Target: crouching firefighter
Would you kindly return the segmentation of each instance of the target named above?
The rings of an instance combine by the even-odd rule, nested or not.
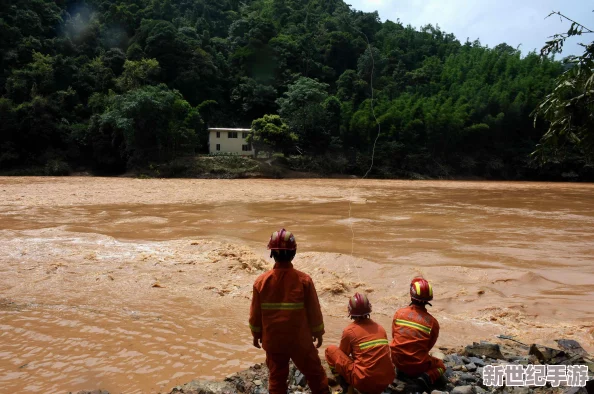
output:
[[[263,347],[266,352],[266,363],[270,372],[269,383],[269,394],[286,394],[288,389],[287,380],[289,372],[289,360],[291,359],[299,370],[303,373],[313,394],[328,394],[329,390],[327,378],[313,341],[317,341],[317,349],[322,345],[324,332],[323,318],[314,284],[310,276],[293,268],[292,261],[295,256],[297,246],[294,235],[284,229],[273,233],[267,246],[275,262],[274,268],[258,277],[254,283],[249,322],[253,337],[253,345],[258,348]]]
[[[344,329],[339,347],[331,345],[326,350],[326,360],[333,371],[341,376],[347,383],[363,393],[370,394],[380,394],[395,379],[395,371],[391,360],[389,343],[386,332],[383,327],[370,318],[371,304],[365,295],[357,293],[349,300],[348,309],[349,317],[354,321]]]
[[[437,320],[427,311],[426,307],[433,298],[433,288],[425,279],[418,277],[412,280],[410,287],[411,304],[407,307],[399,310],[394,315],[392,327],[392,341],[390,345],[393,362],[397,370],[411,377],[416,377],[422,385],[427,388],[438,380],[445,373],[445,366],[441,360],[429,355],[429,351],[434,347],[439,335],[439,325]]]

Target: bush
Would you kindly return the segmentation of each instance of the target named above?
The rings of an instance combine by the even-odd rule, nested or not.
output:
[[[59,159],[54,159],[47,162],[44,167],[44,174],[48,176],[65,176],[70,175],[71,169],[69,165],[65,162]]]
[[[289,156],[286,160],[287,164],[292,170],[315,173],[324,175],[339,174],[343,174],[347,172],[349,163],[346,157],[341,154],[327,154],[322,156]]]

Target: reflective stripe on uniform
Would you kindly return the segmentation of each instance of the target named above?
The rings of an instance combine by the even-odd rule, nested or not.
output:
[[[261,327],[258,327],[252,326],[250,323],[249,326],[252,332],[256,332],[257,333],[261,332]]]
[[[321,331],[324,329],[324,325],[323,323],[317,326],[312,327],[311,330],[313,333]]]
[[[360,349],[365,349],[378,346],[388,345],[389,343],[390,342],[386,339],[377,339],[379,340],[367,341],[369,342],[364,342],[359,345]]]
[[[405,320],[396,319],[395,322],[396,325],[400,325],[416,329],[424,332],[428,334],[432,333],[431,332],[431,328],[427,326],[425,326],[416,322]]]
[[[261,309],[266,310],[295,310],[304,309],[304,303],[262,303],[261,305]]]

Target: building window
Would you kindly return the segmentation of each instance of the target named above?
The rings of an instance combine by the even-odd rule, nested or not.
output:
[[[236,132],[228,132],[228,138],[238,138],[238,133]]]
[[[248,137],[248,132],[242,132],[242,138],[244,139]]]
[[[216,144],[216,150],[218,151],[222,150],[220,148],[220,144]]]
[[[242,151],[251,151],[251,146],[249,144],[246,144],[242,145]]]
[[[220,132],[217,131],[216,134],[216,138],[220,138]]]

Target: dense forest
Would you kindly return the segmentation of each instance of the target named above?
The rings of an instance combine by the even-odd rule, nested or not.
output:
[[[434,177],[475,176],[498,179],[592,179],[593,169],[586,156],[579,149],[567,149],[563,155],[540,166],[530,155],[550,126],[548,120],[530,116],[569,65],[532,53],[522,56],[520,51],[503,43],[491,49],[476,42],[462,41],[430,24],[417,29],[394,21],[381,22],[377,13],[354,11],[341,0],[13,0],[0,2],[0,171],[42,167],[47,174],[61,174],[80,167],[104,174],[118,174],[133,168],[209,151],[206,127],[253,127],[252,142],[261,149],[281,152],[293,168],[328,173],[364,174],[370,165],[377,136],[372,177],[414,177],[417,173]]]

